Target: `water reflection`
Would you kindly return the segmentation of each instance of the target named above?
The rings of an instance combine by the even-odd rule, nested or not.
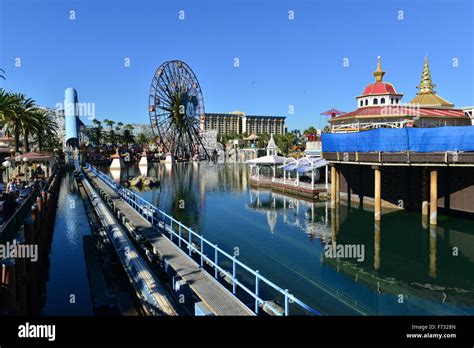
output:
[[[338,209],[330,209],[328,202],[302,200],[274,192],[249,188],[247,167],[242,165],[216,165],[196,163],[166,165],[154,163],[148,167],[147,175],[160,179],[160,187],[147,190],[133,189],[147,200],[153,203],[227,250],[232,250],[238,245],[241,259],[281,286],[290,288],[294,294],[325,314],[474,314],[474,222],[454,217],[444,218],[439,225],[428,228],[421,215],[401,211],[383,215],[382,222],[373,222],[373,212],[359,207],[339,205]],[[333,246],[364,245],[364,260],[340,257],[330,258],[325,256],[325,245]],[[128,175],[136,175],[139,168],[130,166]],[[398,301],[400,293],[404,299],[403,304]]]

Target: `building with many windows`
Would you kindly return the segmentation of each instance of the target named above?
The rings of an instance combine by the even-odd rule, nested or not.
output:
[[[248,135],[253,134],[285,134],[286,130],[284,116],[268,116],[246,115],[245,113],[238,111],[228,113],[206,113],[201,118],[201,128],[203,131],[212,130],[216,130],[218,134],[230,134],[234,133],[238,134],[247,133]]]

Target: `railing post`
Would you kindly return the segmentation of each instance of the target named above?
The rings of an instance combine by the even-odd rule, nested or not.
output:
[[[235,296],[236,292],[236,257],[234,254],[233,259],[233,268],[232,266],[233,272],[232,270],[233,278],[233,293]]]
[[[288,289],[285,289],[285,309],[284,307],[285,312],[285,316],[288,316],[289,314],[289,293]]]
[[[189,256],[192,256],[192,234],[191,229],[188,229],[188,234],[189,234],[188,238],[188,242]]]
[[[182,240],[181,233],[181,223],[179,223],[179,239],[178,244],[180,248],[181,246],[181,238]]]
[[[218,270],[217,266],[218,262],[218,249],[217,251],[218,246],[219,245],[215,244],[215,257],[214,261],[215,265],[215,277],[217,280],[218,276]]]
[[[203,252],[204,242],[202,236],[200,236],[200,245],[201,259],[200,263],[202,269],[203,266]]]
[[[170,223],[170,240],[173,241],[173,221],[171,218]]]
[[[256,270],[255,290],[255,313],[258,314],[259,308],[259,288],[259,272],[260,271]]]

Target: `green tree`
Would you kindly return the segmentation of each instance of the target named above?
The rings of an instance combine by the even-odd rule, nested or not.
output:
[[[59,147],[58,146],[60,142],[57,136],[57,131],[58,127],[52,116],[50,112],[44,109],[39,109],[39,108],[34,111],[34,116],[36,120],[36,125],[32,132],[36,138],[39,150],[42,151],[45,146],[51,148]]]
[[[101,144],[102,139],[104,138],[103,131],[103,127],[101,121],[100,121],[97,119],[93,119],[92,122],[94,126],[90,134],[91,138],[92,141],[98,146],[102,145]]]
[[[20,99],[11,93],[6,92],[4,89],[0,89],[0,123],[1,127],[7,126],[10,122],[11,124],[15,118],[15,106],[20,103]]]
[[[305,136],[311,134],[317,133],[317,129],[316,129],[312,126],[310,127],[303,132],[303,133]]]
[[[136,137],[136,143],[141,146],[148,144],[150,141],[150,140],[147,135],[143,132],[140,132]]]
[[[34,100],[30,98],[26,98],[26,96],[22,94],[18,93],[14,93],[13,96],[17,101],[12,107],[13,113],[11,114],[9,119],[5,119],[5,125],[8,131],[12,132],[14,134],[15,148],[15,152],[19,152],[20,142],[20,135],[23,134],[24,136],[24,141],[25,151],[29,151],[29,147],[28,136],[30,132],[36,125],[34,118],[34,112],[36,108]]]
[[[297,136],[292,132],[287,132],[289,133],[274,136],[274,139],[277,146],[282,154],[286,156],[290,153],[293,147],[293,146],[297,145],[297,140],[298,142]]]

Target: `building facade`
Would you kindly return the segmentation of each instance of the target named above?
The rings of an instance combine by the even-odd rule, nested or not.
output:
[[[253,134],[285,134],[286,131],[285,122],[286,117],[282,116],[268,116],[246,115],[245,113],[236,111],[237,112],[225,113],[206,113],[201,118],[201,128],[203,131],[214,130],[220,135],[225,134],[230,134],[234,133],[238,134],[247,133],[248,135]]]
[[[383,81],[384,72],[381,66],[380,56],[378,58],[377,69],[373,74],[376,81],[366,86],[362,94],[356,97],[357,109],[351,112],[331,117],[329,121],[332,132],[354,132],[377,128],[427,127],[450,126],[462,126],[471,125],[472,123],[467,111],[460,108],[456,108],[453,104],[436,94],[432,80],[427,57],[425,59],[420,85],[416,86],[419,90],[415,98],[406,104],[402,104],[403,94],[397,92],[394,86],[390,83]]]

